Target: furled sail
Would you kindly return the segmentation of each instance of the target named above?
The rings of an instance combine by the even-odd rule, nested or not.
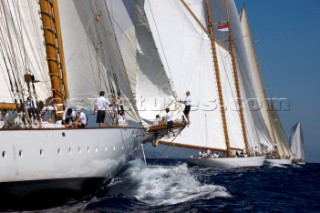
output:
[[[131,119],[136,121],[140,120],[138,114],[134,96],[131,90],[129,78],[118,46],[111,16],[105,1],[101,0],[89,1],[82,0],[78,1],[59,1],[59,8],[61,24],[62,38],[64,46],[65,61],[66,65],[69,93],[69,97],[68,104],[72,106],[81,106],[86,108],[93,109],[94,98],[98,96],[100,90],[106,91],[110,98],[116,98],[121,99],[125,107],[127,119]]]
[[[184,1],[189,8],[184,5],[182,1],[168,1],[147,0],[145,3],[145,10],[159,51],[169,76],[171,76],[179,97],[184,97],[184,93],[189,90],[193,99],[193,105],[191,113],[191,125],[177,137],[174,142],[183,146],[192,148],[207,148],[219,150],[226,150],[226,144],[219,100],[219,95],[217,85],[217,77],[215,73],[210,39],[207,33],[198,22],[203,23],[206,19],[203,5],[204,1]],[[244,149],[244,143],[241,128],[239,113],[235,105],[236,95],[232,73],[231,62],[231,56],[224,46],[216,41],[218,62],[220,69],[220,77],[222,88],[223,99],[225,103],[228,132],[231,148]],[[189,10],[195,11],[193,15]],[[199,17],[195,19],[194,15]]]
[[[294,156],[294,158],[298,160],[299,159],[303,161],[305,160],[304,147],[304,142],[302,129],[300,120],[298,123],[293,126],[290,133],[289,140],[291,148],[291,150]]]
[[[37,98],[33,97],[36,100],[40,100],[44,101],[52,95],[47,61],[46,56],[42,27],[39,11],[39,5],[37,1],[29,0],[23,1],[1,1],[0,6],[0,103],[14,103],[15,101],[23,103],[27,97],[37,94]],[[33,75],[37,83],[35,83],[35,91],[29,90],[24,78],[25,74]]]
[[[164,109],[170,105],[175,103],[176,95],[169,78],[166,73],[153,39],[145,13],[140,1],[124,1],[112,0],[107,2],[111,18],[123,59],[130,81],[131,88],[136,98],[139,110],[139,114],[144,121],[150,124],[154,120],[156,115],[164,111]]]

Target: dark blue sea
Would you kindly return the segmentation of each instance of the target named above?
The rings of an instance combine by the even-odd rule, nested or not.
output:
[[[268,165],[258,168],[220,169],[188,167],[184,160],[164,159],[148,159],[146,164],[141,160],[131,161],[112,182],[101,187],[100,191],[81,201],[73,201],[63,205],[46,209],[33,209],[39,212],[291,212],[320,212],[320,164],[314,164],[308,163],[303,166],[293,166]]]

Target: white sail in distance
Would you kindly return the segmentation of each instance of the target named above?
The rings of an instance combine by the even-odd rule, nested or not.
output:
[[[290,132],[289,141],[291,148],[291,150],[294,156],[293,157],[298,160],[305,161],[304,144],[303,134],[300,120],[298,123],[293,126]]]

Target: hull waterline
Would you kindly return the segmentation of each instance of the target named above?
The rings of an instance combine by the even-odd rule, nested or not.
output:
[[[263,165],[265,158],[265,156],[259,156],[257,157],[249,157],[229,158],[191,158],[187,159],[187,164],[193,166],[207,167],[220,168],[231,168],[252,167],[259,167]]]
[[[272,164],[285,165],[290,165],[292,164],[292,160],[290,159],[266,159],[266,163]]]

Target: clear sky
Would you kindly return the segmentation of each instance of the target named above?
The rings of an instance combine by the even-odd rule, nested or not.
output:
[[[320,163],[320,0],[235,0],[239,11],[244,3],[247,10],[253,36],[256,41],[256,48],[262,74],[264,85],[268,94],[278,98],[288,98],[290,101],[290,111],[280,111],[279,115],[287,135],[289,134],[291,128],[297,121],[301,120],[304,136],[306,161]],[[181,149],[177,150],[172,148],[155,149],[156,152],[171,156],[172,154],[181,156],[184,153],[190,153]],[[149,146],[146,150],[151,150]]]

